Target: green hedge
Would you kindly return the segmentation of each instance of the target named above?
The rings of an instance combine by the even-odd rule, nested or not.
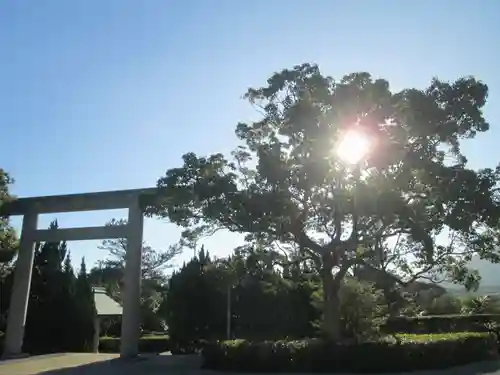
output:
[[[169,340],[168,336],[145,336],[140,338],[139,345],[139,352],[146,353],[158,353],[165,352],[170,350]],[[112,337],[101,337],[99,345],[99,351],[103,353],[118,353],[120,350],[120,338]]]
[[[388,320],[384,328],[385,333],[437,333],[460,332],[485,332],[489,331],[488,323],[500,323],[500,315],[496,314],[479,314],[475,315],[442,315],[432,316],[410,317],[399,317]]]
[[[145,336],[140,338],[139,345],[139,351],[143,353],[159,353],[169,351],[171,350],[168,336],[163,335],[161,336],[154,335],[150,336]],[[99,345],[99,351],[103,353],[119,353],[120,349],[120,338],[112,337],[101,337]],[[3,351],[3,334],[4,333],[0,332],[0,353],[4,352]]]
[[[488,333],[464,333],[429,335],[417,335],[405,334],[379,341],[360,344],[337,344],[318,339],[303,340],[299,341],[253,342],[242,340],[224,341],[207,345],[203,351],[203,368],[207,369],[246,372],[324,372],[335,373],[342,372],[365,373],[398,372],[429,369],[440,369],[485,360],[498,358],[498,348],[495,335]]]
[[[171,338],[170,341],[170,350],[172,354],[191,354],[200,353],[205,346],[209,342],[203,339],[193,340],[175,340]]]

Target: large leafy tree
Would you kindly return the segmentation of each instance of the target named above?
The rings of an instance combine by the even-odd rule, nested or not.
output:
[[[222,228],[246,234],[249,242],[296,244],[302,256],[311,258],[322,275],[324,294],[324,331],[332,340],[340,337],[339,289],[350,267],[367,265],[377,268],[389,258],[402,278],[417,278],[431,273],[442,274],[470,286],[475,277],[464,266],[473,254],[495,261],[500,260],[496,251],[499,207],[496,188],[500,170],[484,169],[476,171],[467,167],[467,161],[461,150],[461,142],[489,129],[489,125],[481,113],[487,97],[487,86],[470,76],[447,83],[434,78],[426,89],[407,89],[394,93],[385,79],[374,79],[367,73],[351,73],[337,81],[323,75],[316,65],[304,64],[271,75],[264,87],[248,90],[246,97],[262,114],[256,122],[238,124],[236,134],[243,144],[227,159],[222,153],[201,158],[191,152],[183,156],[183,166],[168,171],[157,181],[161,197],[144,197],[148,214],[167,218],[186,229],[183,240],[193,240]],[[369,152],[353,165],[340,158],[336,151],[349,133],[370,140]],[[439,242],[446,233],[454,238],[449,243]]]

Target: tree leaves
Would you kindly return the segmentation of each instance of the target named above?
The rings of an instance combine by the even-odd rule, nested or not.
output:
[[[9,263],[14,257],[18,248],[18,243],[16,234],[13,228],[9,224],[8,218],[0,216],[0,278],[3,278],[6,274],[9,267]],[[4,202],[10,201],[12,198],[9,192],[9,187],[14,181],[10,176],[10,175],[0,168],[0,211],[1,213],[1,208]]]
[[[143,278],[150,279],[157,279],[161,280],[165,278],[163,271],[172,265],[170,263],[174,257],[181,253],[181,249],[177,246],[171,246],[167,249],[162,251],[154,249],[150,246],[146,244],[143,244],[142,253],[142,261],[141,265]],[[102,265],[112,268],[124,269],[126,261],[127,245],[127,239],[119,238],[120,239],[103,240],[99,248],[108,252],[109,257],[104,261]],[[105,225],[112,226],[116,226],[127,225],[127,220],[123,219],[113,219]]]
[[[447,270],[450,276],[467,283],[460,265],[460,273],[451,265],[460,263],[465,254],[477,253],[492,260],[496,259],[497,229],[500,210],[497,189],[499,172],[488,169],[476,171],[468,168],[459,141],[488,130],[489,126],[481,113],[489,91],[486,85],[472,77],[464,77],[450,83],[435,78],[425,90],[410,88],[393,93],[387,81],[364,72],[347,74],[338,81],[323,75],[315,64],[303,64],[273,74],[263,87],[248,90],[245,97],[262,116],[255,122],[237,124],[236,135],[243,143],[227,160],[221,153],[203,158],[191,153],[184,155],[182,167],[169,170],[158,182],[163,203],[149,206],[146,213],[165,217],[188,229],[185,234],[207,235],[221,228],[249,234],[249,239],[259,242],[294,243],[319,255],[332,254],[337,266],[347,267],[357,262],[370,262],[376,248],[388,249],[387,242],[399,237],[398,246],[405,246],[404,252],[391,252],[392,261],[398,260],[400,268],[414,271],[413,277],[435,269]],[[370,154],[353,169],[337,158],[334,148],[343,131],[354,128],[368,135],[373,141]],[[448,247],[436,240],[447,231],[455,232],[457,240]],[[359,245],[371,250],[360,256],[356,251]],[[412,254],[413,260],[399,258],[404,254]]]

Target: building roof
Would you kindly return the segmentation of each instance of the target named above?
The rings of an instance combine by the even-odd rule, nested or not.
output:
[[[105,288],[99,287],[93,287],[94,300],[97,313],[97,316],[117,316],[122,315],[122,306],[115,301],[107,295]]]

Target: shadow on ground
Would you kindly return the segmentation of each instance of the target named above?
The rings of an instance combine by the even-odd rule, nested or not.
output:
[[[444,370],[430,370],[426,371],[410,372],[399,375],[406,375],[410,374],[415,375],[484,375],[500,375],[500,361],[488,361],[486,362],[481,362],[463,366],[457,367],[452,368]]]
[[[235,375],[235,373],[218,372],[200,369],[200,364],[197,360],[182,358],[175,356],[159,356],[155,359],[151,358],[142,358],[137,360],[127,361],[116,359],[71,368],[42,372],[38,375],[128,375],[143,374],[154,375],[190,375],[194,374],[205,375],[222,374]],[[393,375],[487,375],[500,375],[500,362],[484,362],[445,370],[441,370],[410,372],[402,374],[390,374]],[[283,375],[300,375],[298,374],[280,374]]]
[[[84,375],[95,375],[108,374],[106,375],[124,374],[124,366],[126,365],[122,360],[118,359],[111,359],[103,361],[97,362],[80,365],[74,367],[70,367],[55,369],[39,372],[36,374],[43,375],[75,375],[79,374]],[[129,363],[126,367],[130,367]]]
[[[82,355],[74,354],[67,354],[56,357],[40,359],[34,358],[9,364],[7,361],[0,365],[0,375],[117,375],[140,375],[145,374],[152,375],[179,374],[191,374],[199,371],[201,363],[200,359],[196,356],[149,355],[130,360],[123,360],[116,357],[104,356],[100,356],[88,357],[88,361]]]
[[[198,356],[188,355],[148,355],[131,360],[124,360],[114,357],[102,357],[89,363],[67,363],[63,368],[53,369],[58,366],[51,366],[52,369],[44,368],[38,360],[24,362],[24,365],[20,362],[10,365],[13,367],[6,367],[0,366],[0,375],[122,375],[140,375],[144,374],[151,375],[198,375],[231,374],[200,369],[201,360]],[[437,371],[439,370],[398,374],[401,375],[495,375],[500,375],[500,362],[482,362],[452,369]],[[49,357],[43,360],[48,361],[53,365],[56,364]],[[32,366],[23,366],[29,364],[30,362]]]

